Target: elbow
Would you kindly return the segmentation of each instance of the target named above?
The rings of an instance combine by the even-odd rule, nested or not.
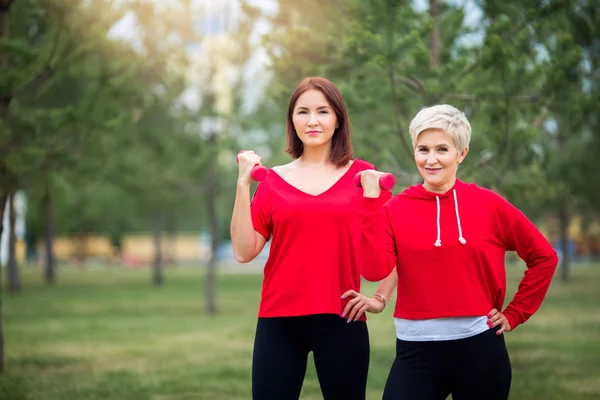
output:
[[[361,273],[362,277],[366,280],[370,282],[376,282],[380,281],[386,277],[388,275],[381,275],[376,272],[378,271],[368,270],[362,270]]]
[[[544,254],[539,254],[538,256],[526,261],[527,267],[530,268],[538,268],[541,270],[545,271],[545,274],[550,275],[554,274],[559,264],[560,260],[556,251],[552,249],[552,250]]]
[[[553,272],[556,270],[559,262],[559,258],[557,253],[555,250],[550,257],[550,264],[552,267]]]
[[[243,264],[251,262],[257,255],[252,250],[252,246],[246,243],[242,242],[241,243],[232,238],[232,250],[234,259],[239,263]]]
[[[249,256],[244,250],[244,248],[240,246],[236,246],[236,242],[232,240],[232,251],[234,258],[238,263],[243,264],[250,262],[252,260]]]
[[[537,264],[538,263],[547,267],[545,268],[555,271],[560,261],[557,251],[556,252],[553,248],[552,250],[548,252],[544,255],[538,258]]]
[[[234,252],[234,257],[237,262],[241,264],[243,264],[251,262],[253,259],[253,257],[248,256],[250,255],[241,254],[237,252]]]
[[[370,257],[366,258],[363,258],[362,265],[360,269],[360,273],[364,279],[370,282],[378,282],[384,279],[389,276],[395,265],[395,263],[391,264],[391,267],[385,262],[378,257]]]

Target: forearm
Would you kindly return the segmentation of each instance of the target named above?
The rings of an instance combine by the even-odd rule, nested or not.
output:
[[[548,241],[526,216],[509,203],[502,203],[502,220],[512,222],[502,226],[504,230],[504,235],[507,239],[508,249],[514,249],[522,260],[526,263],[527,268],[514,297],[503,312],[513,329],[528,320],[541,306],[555,272],[558,261],[556,252]]]
[[[238,262],[248,262],[256,257],[255,251],[257,247],[256,231],[254,230],[251,213],[250,204],[250,185],[246,183],[238,183],[236,191],[236,195],[230,228],[231,237],[234,256]]]
[[[540,259],[538,263],[532,264],[528,263],[528,267],[515,295],[504,311],[504,313],[513,329],[525,322],[539,309],[547,292],[555,271],[558,260],[556,253],[554,252]]]
[[[384,297],[387,304],[391,299],[397,286],[398,280],[398,276],[395,268],[394,267],[389,276],[380,282],[376,292]]]
[[[360,236],[361,274],[366,280],[374,282],[383,280],[389,276],[396,264],[396,255],[393,235],[390,231],[387,216],[381,207],[384,199],[371,198],[363,200],[363,209],[359,212]]]

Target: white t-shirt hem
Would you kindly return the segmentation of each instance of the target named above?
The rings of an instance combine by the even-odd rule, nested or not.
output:
[[[490,329],[487,323],[487,316],[480,317],[466,317],[444,318],[421,320],[411,320],[395,318],[396,336],[399,340],[410,341],[442,341],[463,339],[477,335]]]

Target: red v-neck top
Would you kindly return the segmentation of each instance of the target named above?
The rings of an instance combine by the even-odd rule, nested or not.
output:
[[[269,257],[265,265],[261,301],[258,316],[263,318],[323,314],[341,314],[347,301],[339,299],[343,293],[350,289],[360,291],[360,270],[356,253],[358,246],[358,212],[363,194],[363,190],[355,186],[353,180],[357,172],[375,167],[365,161],[356,158],[346,173],[326,191],[318,195],[308,194],[291,185],[275,172],[270,169],[265,179],[258,186],[252,200],[251,211],[254,228],[268,240],[272,237]]]

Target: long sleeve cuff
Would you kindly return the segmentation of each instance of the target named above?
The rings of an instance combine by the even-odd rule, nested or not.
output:
[[[383,205],[388,200],[392,197],[391,192],[386,190],[384,191],[382,190],[380,195],[378,198],[362,197],[361,210],[369,212],[374,212],[379,211]]]
[[[505,316],[509,323],[511,328],[511,330],[513,330],[517,327],[523,323],[522,319],[519,315],[519,314],[516,310],[509,306],[503,311],[503,315]]]

